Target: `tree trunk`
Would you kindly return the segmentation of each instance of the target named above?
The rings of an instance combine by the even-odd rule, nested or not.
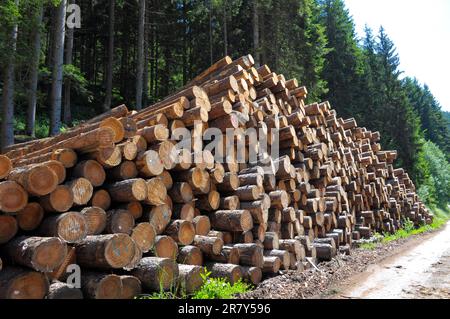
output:
[[[13,27],[10,34],[11,50],[9,56],[9,60],[6,67],[4,75],[2,98],[2,109],[3,113],[2,128],[1,149],[14,143],[14,99],[15,65],[15,55],[17,42],[18,28],[17,22]],[[19,5],[19,0],[15,0],[16,7],[20,6]]]
[[[64,85],[64,103],[63,122],[68,125],[70,125],[72,121],[71,106],[71,79],[67,78]],[[70,65],[72,64],[74,33],[74,28],[68,28],[66,36],[67,39],[65,57],[65,64]],[[69,0],[69,3],[74,3],[74,0]]]
[[[43,16],[43,6],[40,6],[36,15],[36,24],[32,34],[33,42],[33,55],[30,73],[29,94],[27,116],[27,124],[26,129],[27,135],[34,137],[35,135],[35,121],[37,101],[37,89],[38,81],[39,65],[41,49],[41,39],[40,26],[42,22]]]
[[[52,87],[51,100],[51,112],[50,135],[54,135],[58,134],[61,126],[61,104],[63,80],[63,69],[65,25],[65,17],[67,0],[62,0],[59,6],[55,10],[54,48],[53,55]]]
[[[145,16],[145,0],[139,0],[139,14],[138,37],[138,56],[137,63],[136,86],[136,109],[141,111],[142,106],[143,84],[144,55],[144,38]]]
[[[223,12],[223,25],[224,47],[224,56],[227,56],[228,54],[228,44],[227,25],[227,4],[228,6],[227,0],[224,0],[223,7],[224,5]]]
[[[255,67],[259,67],[260,66],[259,49],[259,21],[258,4],[258,0],[253,0],[253,21],[252,19],[253,27],[253,43],[254,53]]]
[[[106,74],[106,92],[105,101],[103,107],[104,111],[108,111],[110,109],[112,100],[112,93],[113,75],[114,53],[114,36],[115,14],[115,0],[109,0],[109,31],[108,54],[108,60]]]

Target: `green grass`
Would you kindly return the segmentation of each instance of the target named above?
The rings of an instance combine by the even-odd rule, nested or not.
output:
[[[234,295],[247,292],[252,288],[249,284],[245,283],[240,280],[234,284],[230,284],[226,279],[222,278],[209,278],[210,273],[205,271],[202,276],[204,282],[200,290],[195,293],[192,299],[232,299]]]
[[[165,291],[161,288],[159,292],[137,296],[136,299],[232,299],[234,295],[247,292],[251,290],[252,286],[240,280],[234,284],[230,284],[225,278],[210,278],[211,273],[206,271],[206,270],[201,274],[203,281],[203,283],[199,290],[192,295],[188,295],[183,291],[178,290],[178,288],[173,285],[169,291]]]

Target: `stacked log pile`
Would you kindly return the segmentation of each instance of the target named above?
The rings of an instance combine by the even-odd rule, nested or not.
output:
[[[403,169],[393,167],[396,151],[382,151],[379,134],[357,126],[355,119],[340,119],[328,102],[305,104],[307,89],[264,66],[256,68],[252,57],[248,55],[235,60],[226,57],[211,66],[180,91],[141,111],[129,111],[124,104],[57,136],[10,146],[0,158],[0,298],[131,298],[141,293],[171,289],[191,293],[201,286],[203,265],[216,277],[226,277],[231,283],[242,279],[257,285],[264,277],[278,274],[280,270],[301,270],[318,261],[329,260],[338,253],[349,253],[352,240],[369,237],[375,232],[393,232],[402,226],[402,218],[409,218],[417,224],[432,222],[433,217],[418,198],[412,181]],[[223,145],[210,151],[202,137],[207,128],[257,129],[258,141],[254,142],[247,137],[236,137],[231,148]],[[180,149],[172,138],[185,128],[194,138],[188,148]],[[81,266],[81,289],[71,288],[67,280],[73,265]],[[244,161],[226,151],[235,148],[240,143],[245,145]],[[261,152],[258,158],[250,159],[248,154],[253,150]],[[276,144],[279,148],[279,156],[270,156]],[[218,155],[226,155],[225,162],[217,161]],[[262,151],[264,138],[269,143]]]

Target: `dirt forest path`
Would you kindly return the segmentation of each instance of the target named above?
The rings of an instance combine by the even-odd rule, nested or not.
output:
[[[401,249],[393,255],[376,264],[369,266],[367,270],[348,279],[345,284],[339,287],[339,294],[333,298],[359,298],[370,299],[375,298],[388,299],[411,298],[450,298],[450,223],[449,221],[444,229],[438,232],[433,233],[419,241],[415,241]]]

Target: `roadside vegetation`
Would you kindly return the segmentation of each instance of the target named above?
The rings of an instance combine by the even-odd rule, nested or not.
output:
[[[204,271],[201,275],[203,283],[199,290],[192,294],[188,294],[182,289],[180,289],[175,285],[168,291],[161,290],[152,294],[139,296],[135,299],[212,299],[232,299],[235,295],[247,292],[252,290],[252,286],[240,280],[232,285],[226,278],[210,278],[211,273],[206,270],[206,267]]]

